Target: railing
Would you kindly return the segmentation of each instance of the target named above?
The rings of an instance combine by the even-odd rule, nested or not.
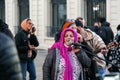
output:
[[[58,33],[56,32],[60,30],[60,26],[56,27],[58,26],[47,26],[47,37],[55,37],[55,34]]]
[[[105,17],[106,19],[106,0],[87,0],[87,25],[91,26],[95,23],[93,22],[99,21],[100,16],[101,17]],[[86,9],[85,8],[85,10],[86,10]]]

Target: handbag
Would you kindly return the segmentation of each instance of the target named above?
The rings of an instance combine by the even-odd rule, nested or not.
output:
[[[32,50],[32,57],[30,58],[35,59],[37,55],[37,50]]]

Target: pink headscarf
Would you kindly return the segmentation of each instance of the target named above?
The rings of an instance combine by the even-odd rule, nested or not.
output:
[[[51,48],[49,49],[58,48],[60,51],[60,53],[65,60],[65,64],[66,68],[64,74],[64,80],[73,80],[72,70],[72,66],[70,62],[70,60],[68,54],[68,48],[64,46],[64,37],[66,32],[68,31],[72,31],[74,35],[74,42],[78,42],[78,40],[77,31],[76,33],[73,29],[67,28],[63,30],[61,34],[60,41],[53,44]]]
[[[27,25],[27,21],[32,20],[29,18],[24,19],[21,23],[21,25],[22,29],[26,30]]]

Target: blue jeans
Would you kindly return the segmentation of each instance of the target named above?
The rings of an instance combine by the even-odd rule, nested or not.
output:
[[[29,74],[29,80],[36,80],[36,70],[34,60],[29,58],[27,62],[21,62],[22,73],[23,75],[23,80],[26,80],[26,73],[28,70]]]
[[[27,64],[27,70],[29,73],[29,80],[36,80],[36,71],[35,64],[33,59],[29,58]]]
[[[103,80],[104,75],[106,74],[106,70],[103,68],[99,68],[99,72],[102,77],[102,80]]]
[[[27,66],[27,62],[21,62],[21,66],[23,78],[23,80],[26,80],[26,76]]]

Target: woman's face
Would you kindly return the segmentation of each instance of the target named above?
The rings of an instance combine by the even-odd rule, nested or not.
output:
[[[72,31],[66,31],[64,38],[64,43],[68,46],[70,46],[69,41],[72,40],[70,41],[74,42],[74,35]]]
[[[31,20],[28,20],[27,23],[27,29],[30,30],[32,28],[33,24]]]

